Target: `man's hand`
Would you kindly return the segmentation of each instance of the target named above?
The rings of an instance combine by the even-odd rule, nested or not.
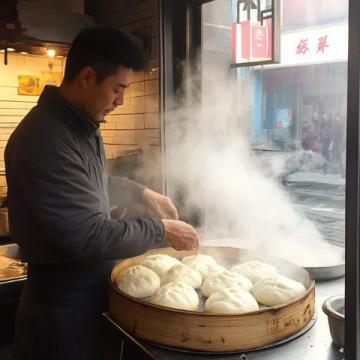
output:
[[[151,217],[152,216],[157,217],[161,219],[178,219],[178,213],[176,208],[169,197],[163,195],[147,188],[145,188],[143,192],[143,197],[145,204],[148,208]]]
[[[161,221],[163,222],[165,231],[164,232],[164,236],[167,241],[177,250],[192,250],[198,248],[199,244],[199,236],[195,229],[190,225],[182,221],[174,220],[162,219]]]

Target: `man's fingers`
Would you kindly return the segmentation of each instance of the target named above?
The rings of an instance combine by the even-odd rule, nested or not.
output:
[[[168,199],[166,211],[168,216],[172,219],[178,220],[178,213],[176,208],[173,203],[172,203],[170,199]]]
[[[199,236],[197,236],[196,238],[195,245],[196,250],[199,246]]]
[[[176,220],[162,219],[164,225],[165,233],[165,237],[168,242],[177,250],[193,250],[197,248],[199,243],[199,236],[195,229],[190,225],[184,222]]]
[[[174,218],[174,219],[178,220],[178,213],[177,209],[174,204],[170,201],[171,208]]]
[[[190,225],[189,231],[190,229],[188,236],[186,240],[187,240],[187,246],[190,250],[198,248],[199,241],[199,237],[198,234],[195,229],[191,226]]]

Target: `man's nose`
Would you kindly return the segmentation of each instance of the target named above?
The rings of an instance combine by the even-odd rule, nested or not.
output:
[[[121,96],[116,97],[114,103],[116,106],[122,105],[124,101],[123,102],[123,98],[124,100],[123,95],[119,95]]]

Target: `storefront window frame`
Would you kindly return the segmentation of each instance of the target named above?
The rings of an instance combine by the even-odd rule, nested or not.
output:
[[[347,155],[346,170],[346,198],[345,207],[346,211],[345,222],[345,291],[345,355],[347,359],[360,359],[360,267],[359,254],[360,248],[359,244],[360,230],[360,195],[359,188],[360,184],[359,161],[359,151],[360,135],[359,131],[360,115],[360,110],[359,106],[360,98],[360,84],[359,80],[360,68],[360,3],[356,0],[349,0],[349,42],[348,65],[347,134],[347,146],[346,151]]]

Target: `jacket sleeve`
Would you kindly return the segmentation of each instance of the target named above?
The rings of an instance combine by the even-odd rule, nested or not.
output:
[[[48,235],[49,239],[58,250],[69,259],[113,259],[134,256],[143,252],[161,242],[163,237],[163,225],[160,220],[148,218],[123,220],[111,219],[104,213],[102,196],[94,188],[91,183],[83,161],[77,153],[62,149],[38,156],[25,166],[24,172],[20,186],[27,205],[31,210],[39,224]]]
[[[146,187],[136,182],[125,177],[115,176],[108,176],[108,192],[111,206],[112,205],[120,206],[124,208],[131,208],[134,203],[142,204],[142,195],[143,191]]]

